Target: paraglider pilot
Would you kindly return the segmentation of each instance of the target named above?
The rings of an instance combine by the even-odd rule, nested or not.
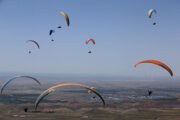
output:
[[[93,53],[90,51],[88,51],[88,53]]]
[[[148,90],[148,95],[151,96],[152,92],[151,90]]]
[[[27,106],[25,109],[24,107],[24,112],[27,112],[28,110]]]

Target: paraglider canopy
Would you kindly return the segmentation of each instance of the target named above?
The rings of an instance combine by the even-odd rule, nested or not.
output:
[[[159,66],[163,68],[168,71],[171,76],[173,76],[173,72],[172,71],[167,65],[161,62],[156,60],[150,60],[152,59],[148,60],[144,60],[140,61],[135,64],[135,67],[140,64],[143,63],[151,63]]]
[[[56,31],[51,29],[49,32],[50,37],[52,34],[53,33]]]
[[[156,14],[158,12],[154,9],[150,9],[148,12],[148,16],[150,19],[153,13]]]
[[[31,42],[35,43],[38,48],[40,49],[40,47],[38,43],[34,40],[27,40],[27,42]]]
[[[17,79],[24,78],[29,79],[34,81],[40,85],[42,84],[35,78],[30,76],[16,76],[18,77],[14,77],[6,81],[3,85],[1,89],[1,95],[3,92],[5,87],[12,81]]]
[[[63,12],[59,12],[59,14],[61,14],[65,17],[67,24],[68,28],[69,27],[69,23],[70,24],[68,15]]]
[[[95,40],[90,38],[90,40],[89,38],[86,42],[87,45],[91,40],[93,44],[95,44]]]
[[[80,84],[76,83],[63,83],[65,84],[60,84],[53,86],[42,92],[36,100],[35,103],[35,109],[37,109],[38,105],[42,99],[52,92],[53,92],[58,88],[64,86],[79,86],[81,88],[85,88],[83,89],[89,90],[100,98],[103,104],[103,106],[105,106],[105,102],[102,96],[96,91],[85,85]]]

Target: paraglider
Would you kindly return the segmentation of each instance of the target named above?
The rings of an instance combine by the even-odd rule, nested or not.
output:
[[[59,28],[63,28],[60,26],[56,27]]]
[[[64,86],[79,86],[81,88],[85,88],[83,89],[89,90],[95,94],[100,98],[103,103],[103,106],[105,106],[105,102],[101,95],[97,92],[89,87],[81,84],[73,83],[65,83],[63,84],[59,84],[51,87],[41,93],[38,97],[35,102],[35,109],[37,109],[38,105],[44,97],[45,97],[49,94],[54,91],[58,88]]]
[[[70,24],[68,15],[63,12],[59,12],[59,14],[61,14],[65,17],[67,24],[68,28],[69,27],[69,23]]]
[[[86,44],[90,44],[89,43],[91,40],[92,42],[95,46],[95,40],[90,38],[90,40],[89,38],[86,42]],[[89,54],[93,52],[91,51],[90,49],[88,52]]]
[[[25,78],[26,79],[30,79],[34,81],[40,85],[42,84],[35,78],[30,76],[16,76],[18,77],[14,77],[5,82],[1,89],[1,94],[2,94],[5,87],[12,81],[16,79]]]
[[[151,96],[152,92],[151,90],[148,90],[148,95]]]
[[[158,12],[154,9],[150,9],[148,12],[148,18],[151,18],[153,13],[156,14]],[[156,25],[156,21],[155,23],[154,21],[152,25]]]
[[[53,42],[55,40],[52,39],[51,41]]]
[[[173,76],[173,72],[172,71],[167,65],[161,62],[156,60],[150,60],[152,59],[148,60],[144,60],[140,61],[135,64],[135,67],[140,64],[143,63],[151,63],[159,66],[163,68],[168,71],[171,76]]]
[[[90,51],[88,51],[88,53],[93,53]]]
[[[40,47],[38,43],[36,41],[32,40],[28,40],[25,42],[32,42],[36,44],[36,45],[40,50]],[[29,55],[31,53],[30,49],[29,51]]]
[[[27,106],[25,109],[24,107],[24,112],[27,112],[28,110]]]
[[[56,31],[51,29],[49,32],[50,37],[52,34],[53,33]]]
[[[29,51],[29,55],[31,52],[32,51]]]
[[[40,49],[40,47],[38,43],[34,40],[27,40],[27,42],[31,42],[35,43],[38,48]]]

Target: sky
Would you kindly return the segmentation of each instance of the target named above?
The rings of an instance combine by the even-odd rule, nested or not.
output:
[[[1,42],[0,47],[0,72],[25,73],[41,73],[64,74],[76,74],[99,75],[124,76],[134,77],[141,76],[157,76],[170,77],[167,71],[157,66],[150,64],[142,64],[135,68],[134,65],[138,61],[146,59],[153,59],[161,61],[168,65],[173,71],[175,77],[180,77],[180,46],[180,16],[178,15],[180,12],[180,0],[97,0],[16,0],[3,0],[0,4],[0,38]],[[68,14],[70,21],[70,25],[68,28],[63,15],[57,13],[62,11]],[[153,14],[152,19],[149,19],[147,15],[148,10],[153,8],[157,10],[157,14]],[[40,50],[32,43],[27,43],[26,40],[36,40],[40,45]],[[91,42],[86,46],[85,41],[90,38],[92,38],[97,42],[94,46]],[[57,31],[51,36],[49,36],[49,29],[54,29]],[[62,29],[57,29],[57,26],[62,26]],[[93,54],[87,54],[90,49]],[[155,21],[157,25],[151,25]],[[31,50],[31,55],[27,52]],[[56,40],[53,42],[50,40],[52,39]]]

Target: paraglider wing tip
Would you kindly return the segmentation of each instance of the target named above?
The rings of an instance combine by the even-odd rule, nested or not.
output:
[[[172,78],[173,77],[173,73],[171,73]]]
[[[4,94],[3,93],[3,90],[4,88],[3,86],[0,90],[0,95]]]
[[[3,89],[1,89],[0,92],[1,96],[3,93]]]

